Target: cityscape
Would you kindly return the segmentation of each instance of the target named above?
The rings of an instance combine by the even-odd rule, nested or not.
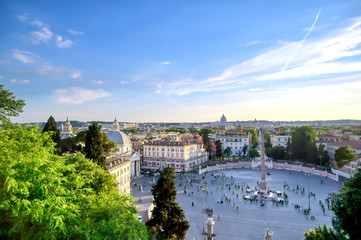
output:
[[[188,240],[255,239],[273,240],[302,239],[308,240],[361,239],[361,200],[361,96],[360,65],[361,29],[361,2],[354,0],[343,2],[333,0],[295,2],[261,1],[255,3],[240,1],[194,1],[171,2],[161,0],[152,2],[112,1],[102,3],[97,1],[59,2],[14,0],[0,3],[0,170],[0,239],[184,239]]]

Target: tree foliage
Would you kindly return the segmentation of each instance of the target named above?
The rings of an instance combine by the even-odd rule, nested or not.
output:
[[[325,225],[323,225],[322,229],[321,226],[316,227],[315,230],[311,229],[310,228],[308,233],[306,230],[305,235],[305,239],[303,240],[336,240],[341,239],[337,237],[335,233],[331,228],[327,228],[327,226]]]
[[[224,155],[227,155],[225,156],[230,157],[231,153],[232,153],[232,151],[230,147],[226,147],[228,148],[224,149],[223,153],[224,151]]]
[[[324,144],[320,144],[318,148],[317,153],[320,163],[320,165],[324,165],[328,164],[329,160],[329,156],[328,152],[325,148],[325,145]]]
[[[92,122],[92,125],[89,126],[88,131],[85,138],[85,144],[84,151],[86,155],[86,157],[92,160],[100,166],[104,168],[105,168],[105,166],[106,158],[104,154],[104,145],[103,147],[104,140],[103,135],[100,131],[101,127],[96,122]]]
[[[216,140],[215,142],[216,148],[216,156],[218,157],[222,157],[223,155],[222,146],[222,142],[220,140]]]
[[[346,180],[343,187],[341,189],[339,194],[335,194],[332,196],[331,207],[338,219],[340,223],[337,228],[340,232],[345,231],[351,239],[361,239],[361,230],[360,226],[361,222],[361,171],[359,168],[354,176]]]
[[[252,129],[248,129],[248,132],[251,133],[252,137],[252,148],[256,148],[259,144],[259,142],[258,135],[256,130],[251,128]]]
[[[16,125],[6,130],[0,128],[0,239],[146,239],[150,239],[145,225],[138,221],[135,207],[130,196],[119,194],[115,183],[115,178],[106,170],[87,159],[81,154],[58,156],[53,153],[55,145],[52,141],[48,132],[41,134],[36,127],[26,129]]]
[[[243,156],[247,156],[246,155],[248,149],[248,145],[244,145],[242,149]]]
[[[152,189],[154,200],[155,207],[152,212],[152,217],[147,223],[147,225],[155,229],[157,234],[157,239],[184,239],[187,231],[190,226],[188,221],[186,220],[184,212],[180,206],[175,202],[177,193],[175,186],[175,179],[174,168],[166,167],[161,173],[156,185],[154,185]]]
[[[56,143],[56,153],[60,154],[61,152],[60,142],[61,142],[60,134],[60,130],[58,129],[57,124],[55,120],[52,116],[50,116],[42,131],[43,133],[46,132],[51,132],[51,138],[54,143]]]
[[[252,158],[259,157],[260,157],[260,155],[258,151],[255,149],[253,148],[249,150],[248,153],[248,157]]]
[[[275,160],[284,160],[286,158],[285,149],[283,146],[276,146],[272,148],[269,151],[269,152],[268,156],[274,159]]]
[[[22,110],[25,105],[25,101],[20,99],[16,100],[16,98],[12,92],[3,88],[5,86],[0,84],[0,125],[3,125],[9,123],[10,121],[9,117],[14,117],[19,116],[19,114],[24,110]]]
[[[209,137],[210,130],[213,130],[208,128],[204,128],[200,131],[203,141],[203,146],[208,153],[212,152],[211,151],[211,145]]]
[[[293,133],[292,132],[292,137],[291,150],[295,159],[299,159],[304,161],[307,162],[316,164],[317,162],[317,149],[316,144],[317,132],[313,127],[309,126],[303,126],[301,127],[297,127]]]
[[[337,167],[342,169],[343,167],[352,161],[355,161],[356,159],[356,154],[354,150],[348,145],[347,146],[343,146],[337,149],[334,154],[335,160]]]

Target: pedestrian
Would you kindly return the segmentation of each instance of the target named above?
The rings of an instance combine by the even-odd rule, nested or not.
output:
[[[222,219],[221,218],[219,213],[218,216],[218,220]]]

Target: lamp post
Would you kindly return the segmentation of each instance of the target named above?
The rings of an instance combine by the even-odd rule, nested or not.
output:
[[[223,168],[221,171],[222,174],[221,179],[221,199],[220,203],[223,203]]]
[[[321,166],[321,159],[322,155],[320,153],[319,157],[320,161],[320,168]]]
[[[308,198],[309,202],[308,200],[309,204],[309,208],[307,209],[311,210],[310,203],[310,172],[309,170],[308,177]]]
[[[205,226],[204,211],[204,201],[205,187],[203,182],[202,186],[203,196],[203,205],[202,209],[203,221],[203,234],[205,234],[205,228],[204,224]]]

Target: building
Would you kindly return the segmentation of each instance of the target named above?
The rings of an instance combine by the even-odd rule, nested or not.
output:
[[[330,162],[332,166],[335,166],[335,156],[334,156],[337,149],[343,146],[347,146],[348,144],[359,156],[361,153],[361,141],[356,141],[344,140],[340,142],[329,142],[326,144],[326,149],[328,152],[330,158]]]
[[[286,148],[287,146],[288,139],[292,140],[290,135],[271,135],[270,138],[270,142],[271,140],[272,147],[278,146],[282,146],[282,147]]]
[[[221,126],[225,127],[227,123],[227,119],[224,115],[224,113],[220,119],[220,126]]]
[[[112,131],[106,133],[109,139],[117,144],[118,151],[113,153],[112,153],[110,157],[115,157],[129,160],[131,165],[130,170],[132,179],[135,177],[140,175],[140,169],[141,165],[140,161],[141,155],[133,150],[132,146],[132,142],[127,134],[119,130],[119,124],[117,120],[115,119],[112,126]]]
[[[75,137],[75,134],[73,134],[73,130],[72,126],[69,121],[68,116],[64,124],[61,124],[60,131],[60,138],[63,139],[70,137]]]
[[[108,158],[106,161],[106,168],[109,170],[110,174],[114,175],[116,178],[116,182],[118,190],[120,194],[130,194],[131,189],[130,186],[130,177],[131,173],[130,170],[131,164],[129,160],[125,160],[120,158],[112,157],[114,158]]]
[[[198,165],[208,160],[208,153],[204,151],[203,147],[201,143],[193,142],[164,141],[150,141],[152,142],[145,143],[143,147],[143,169],[155,170],[162,169],[166,167],[171,167],[175,168],[175,172],[187,171],[192,169],[196,165]]]
[[[221,141],[222,145],[222,149],[223,151],[229,147],[231,150],[231,156],[238,156],[243,155],[243,154],[242,150],[244,146],[247,146],[247,152],[249,148],[250,149],[252,142],[251,135],[218,135],[217,134],[216,139]]]

